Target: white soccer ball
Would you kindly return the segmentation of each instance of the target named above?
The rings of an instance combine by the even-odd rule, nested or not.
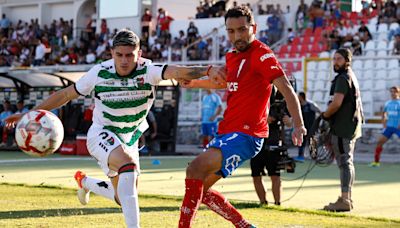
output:
[[[42,110],[35,110],[24,114],[18,123],[16,127],[15,133],[15,137],[17,144],[22,151],[29,155],[39,157],[43,157],[51,154],[55,152],[60,146],[63,140],[64,135],[64,131],[62,123],[58,117],[52,113],[48,111]]]

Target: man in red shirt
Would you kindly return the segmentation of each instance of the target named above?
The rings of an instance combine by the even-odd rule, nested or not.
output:
[[[228,89],[227,106],[223,121],[219,124],[218,135],[209,143],[209,149],[194,159],[189,165],[186,171],[186,178],[185,182],[186,188],[180,215],[179,228],[186,228],[191,227],[192,221],[201,202],[205,204],[212,210],[231,222],[237,227],[242,228],[254,227],[242,217],[240,213],[218,192],[210,188],[215,183],[222,177],[226,177],[245,161],[257,155],[263,143],[263,139],[268,137],[268,129],[267,118],[269,110],[269,100],[273,84],[283,95],[287,103],[287,107],[293,119],[294,127],[292,138],[294,145],[300,146],[306,131],[302,119],[299,102],[295,93],[284,73],[281,66],[268,46],[255,39],[257,25],[249,8],[242,6],[231,8],[226,14],[225,19],[226,29],[230,40],[235,48],[226,55],[226,83],[222,84],[212,80],[195,80],[182,82],[184,87],[192,88],[196,87],[205,88],[224,88]]]

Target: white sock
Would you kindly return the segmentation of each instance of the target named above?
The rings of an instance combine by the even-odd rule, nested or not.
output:
[[[82,183],[83,187],[98,195],[102,196],[111,200],[115,201],[115,194],[112,183],[109,181],[105,181],[93,178],[86,176],[82,181]]]
[[[126,224],[128,228],[140,228],[139,222],[140,224],[139,210],[138,193],[136,187],[136,183],[137,175],[136,171],[132,172],[124,172],[119,174],[118,188],[117,189],[118,195],[121,205],[125,220]]]

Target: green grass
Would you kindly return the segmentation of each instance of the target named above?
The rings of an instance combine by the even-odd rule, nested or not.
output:
[[[396,164],[384,164],[378,169],[369,168],[366,164],[356,164],[356,179],[353,195],[355,209],[350,213],[327,213],[320,210],[324,205],[335,200],[340,192],[337,167],[333,165],[323,168],[317,167],[309,174],[301,190],[290,200],[284,202],[282,207],[261,208],[256,204],[257,199],[250,175],[249,165],[246,163],[231,177],[220,181],[215,188],[234,202],[244,216],[260,227],[291,227],[295,226],[320,227],[344,226],[349,227],[400,227],[400,166]],[[76,184],[72,177],[76,170],[82,170],[94,178],[105,179],[104,175],[93,159],[68,156],[53,155],[45,159],[25,160],[22,159],[33,159],[20,152],[0,153],[0,182],[8,184],[0,184],[0,227],[121,227],[123,220],[119,207],[105,199],[92,195],[93,199],[87,207],[81,206],[74,195]],[[139,185],[142,227],[176,227],[179,214],[179,208],[184,189],[185,167],[193,158],[167,158],[160,159],[161,165],[152,165],[152,158],[142,158],[141,163],[142,172],[139,181]],[[301,184],[301,180],[287,181],[303,174],[308,166],[306,162],[305,164],[298,164],[295,174],[283,174],[283,201],[293,195]],[[232,227],[231,225],[208,210],[202,209],[198,214],[195,227]],[[271,187],[268,178],[264,178],[267,188]],[[54,160],[61,158],[71,158],[76,160]],[[272,196],[269,192],[267,198],[272,202]]]
[[[90,202],[87,206],[81,206],[76,198],[74,190],[66,188],[43,186],[31,186],[2,183],[0,187],[0,206],[0,227],[122,227],[123,221],[121,209],[114,203],[106,199],[93,195]],[[261,207],[254,203],[233,202],[235,206],[240,209],[244,216],[259,227],[300,227],[304,226],[323,227],[400,227],[400,221],[395,220],[362,218],[340,214],[273,207]],[[176,227],[179,216],[179,207],[181,203],[181,199],[177,197],[146,195],[140,195],[141,227],[145,228],[162,227]],[[231,227],[233,226],[204,207],[201,207],[197,215],[194,227]]]

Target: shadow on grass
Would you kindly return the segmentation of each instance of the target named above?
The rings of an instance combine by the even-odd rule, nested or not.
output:
[[[8,219],[31,218],[53,217],[64,216],[85,215],[98,214],[121,213],[121,209],[119,208],[113,208],[109,207],[111,208],[78,208],[58,209],[36,210],[30,210],[10,211],[6,211],[0,212],[0,220],[3,219]]]

